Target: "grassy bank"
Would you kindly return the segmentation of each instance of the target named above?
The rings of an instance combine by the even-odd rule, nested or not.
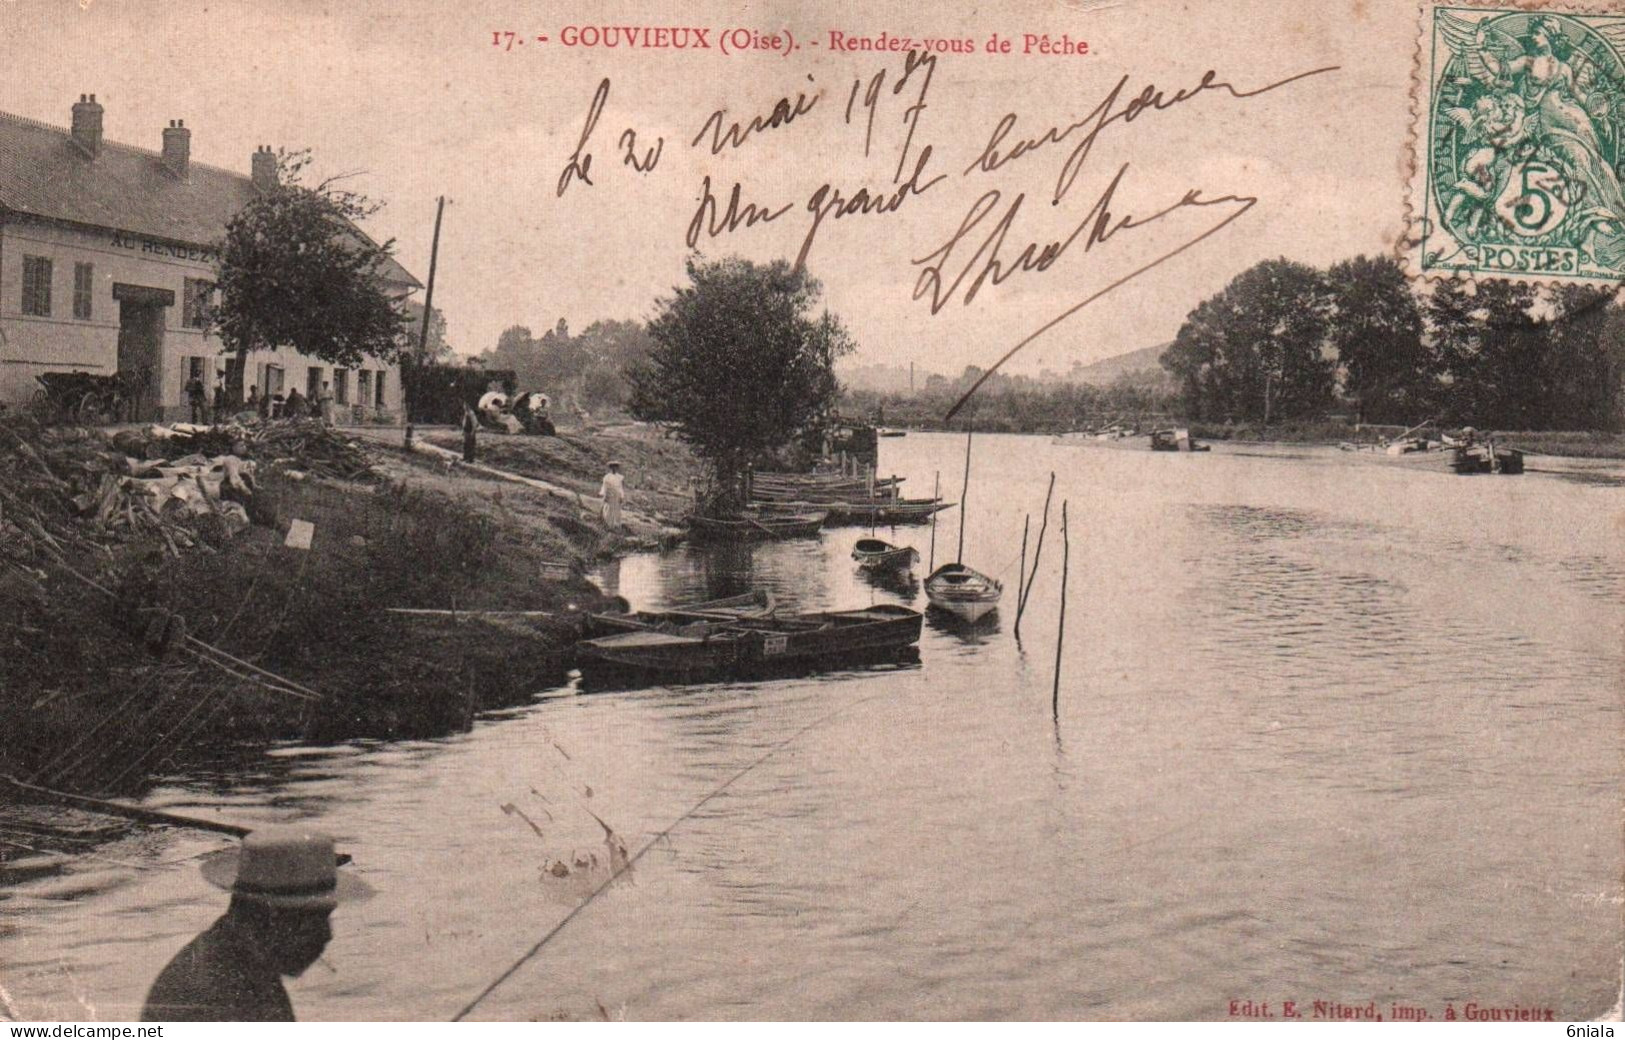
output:
[[[55,525],[26,543],[8,541],[0,575],[0,693],[0,772],[82,790],[121,790],[138,785],[187,748],[240,740],[418,736],[458,731],[482,708],[517,702],[559,679],[582,612],[605,604],[580,574],[585,561],[614,549],[617,540],[569,502],[389,449],[366,449],[372,469],[367,480],[313,479],[293,460],[274,466],[263,460],[255,513],[262,522],[234,535],[193,529],[177,517],[165,528],[117,530],[75,513],[80,484],[100,484],[96,456],[87,446],[68,466],[47,451],[31,453],[26,437],[0,443],[0,478],[57,466],[58,499],[37,502],[38,519]],[[664,444],[644,453],[579,437],[568,449],[581,455],[572,471],[584,483],[588,462],[607,452],[636,459],[651,487],[686,485],[683,456]],[[309,551],[284,545],[288,524],[298,518],[316,527]],[[313,701],[275,690],[255,668],[319,694]],[[178,652],[176,629],[229,657]],[[466,611],[545,611],[524,619],[475,620]],[[37,519],[8,515],[0,498],[0,527],[15,535]],[[530,463],[546,480],[568,475],[544,454]],[[388,612],[390,607],[456,611],[454,616],[415,616]]]
[[[598,494],[600,483],[610,461],[619,461],[625,478],[626,508],[676,521],[689,512],[692,502],[691,482],[699,472],[690,451],[676,439],[666,438],[648,427],[628,425],[609,429],[590,435],[566,431],[555,437],[513,436],[482,431],[477,440],[478,461],[516,474],[545,480],[591,497]],[[437,431],[423,436],[429,443],[460,452],[462,443],[460,433]]]

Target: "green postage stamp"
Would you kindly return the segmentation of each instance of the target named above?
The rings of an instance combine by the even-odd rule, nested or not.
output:
[[[1430,5],[1424,7],[1417,73],[1416,163],[1412,186],[1411,266],[1418,275],[1472,274],[1535,281],[1625,281],[1625,14],[1577,13],[1541,9]]]

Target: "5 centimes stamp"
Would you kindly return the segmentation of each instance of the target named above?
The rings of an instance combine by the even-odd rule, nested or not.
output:
[[[1625,13],[1580,13],[1541,9],[1432,5],[1423,8],[1417,75],[1416,165],[1412,183],[1412,212],[1417,221],[1410,244],[1412,270],[1421,275],[1469,274],[1532,281],[1622,281],[1625,270]]]

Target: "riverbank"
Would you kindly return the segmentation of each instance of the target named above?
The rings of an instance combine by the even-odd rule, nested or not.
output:
[[[608,532],[583,505],[436,459],[316,429],[302,443],[366,460],[353,479],[327,479],[298,459],[260,458],[254,524],[232,534],[212,512],[194,516],[164,501],[161,522],[123,522],[118,486],[126,455],[94,433],[51,431],[14,423],[0,439],[0,474],[17,502],[36,484],[28,516],[0,498],[7,552],[0,567],[0,639],[13,650],[0,656],[0,772],[86,791],[135,788],[189,748],[246,740],[425,736],[460,731],[478,710],[517,702],[560,679],[583,612],[609,604],[582,575],[588,562],[647,542]],[[678,502],[674,489],[686,487],[691,462],[681,445],[607,434],[523,439],[482,453],[482,462],[501,457],[552,483],[596,492],[590,469],[613,454],[630,470],[628,506],[659,518]],[[286,545],[295,519],[314,526],[308,549]],[[102,509],[85,513],[85,489],[106,490]],[[477,611],[530,611],[523,617],[480,618]],[[388,608],[415,608],[444,614],[393,614]]]
[[[1201,440],[1334,445],[1346,442],[1375,442],[1379,431],[1370,427],[1356,428],[1349,424],[1317,422],[1288,423],[1265,426],[1242,424],[1205,424],[1197,422],[1189,425],[1192,434]],[[1486,431],[1498,443],[1529,453],[1565,457],[1609,459],[1625,459],[1625,434],[1596,431],[1502,431]],[[1424,435],[1436,436],[1440,428],[1428,427],[1417,432]],[[1399,428],[1382,427],[1383,432],[1397,433]]]
[[[1141,429],[1176,427],[1187,427],[1198,440],[1219,442],[1228,441],[1264,444],[1313,444],[1333,446],[1346,442],[1375,442],[1378,438],[1377,428],[1334,422],[1291,422],[1267,425],[1242,423],[1222,424],[1170,419],[1159,419],[1140,424]],[[1494,431],[1487,431],[1498,443],[1530,453],[1565,457],[1625,460],[1625,434],[1602,431]],[[976,425],[977,433],[1057,435],[1070,431],[1059,429],[1020,429],[1019,424],[994,423]],[[943,429],[940,425],[928,423],[906,429],[933,432]],[[1419,432],[1437,435],[1438,427],[1429,427]],[[1401,427],[1381,427],[1390,434],[1399,432]]]

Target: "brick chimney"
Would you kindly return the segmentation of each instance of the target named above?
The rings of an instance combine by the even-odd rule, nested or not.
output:
[[[102,140],[103,107],[97,103],[94,94],[86,95],[82,94],[78,102],[72,106],[71,136],[74,141],[89,157],[94,158],[99,154]]]
[[[277,156],[268,145],[261,145],[252,155],[251,178],[253,183],[261,192],[268,193],[274,191],[279,184]]]
[[[163,132],[162,154],[164,163],[170,173],[182,181],[187,179],[189,162],[190,130],[185,128],[182,120],[171,120]]]

